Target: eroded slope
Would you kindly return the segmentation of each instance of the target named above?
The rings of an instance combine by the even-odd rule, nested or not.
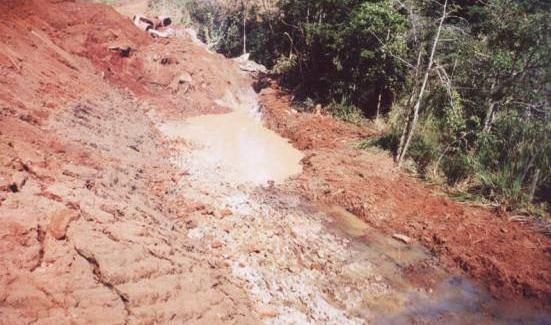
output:
[[[253,322],[255,318],[246,293],[216,265],[216,258],[204,255],[202,243],[190,241],[186,235],[188,226],[183,218],[188,208],[181,198],[170,191],[182,173],[167,163],[168,147],[152,124],[168,116],[193,115],[203,111],[224,111],[212,101],[219,96],[214,85],[230,85],[240,80],[224,73],[234,67],[229,63],[215,67],[223,58],[209,53],[184,36],[172,41],[154,41],[109,7],[68,1],[38,1],[3,1],[0,5],[0,110],[0,323],[10,324],[35,322],[40,323],[183,323]],[[131,46],[130,58],[110,48],[116,46]]]

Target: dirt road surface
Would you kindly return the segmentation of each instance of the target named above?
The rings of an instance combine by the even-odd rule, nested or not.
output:
[[[549,322],[550,240],[527,225],[513,222],[486,210],[455,204],[395,169],[389,158],[382,153],[359,151],[356,142],[373,131],[338,122],[326,116],[293,113],[287,97],[275,86],[256,95],[251,87],[252,79],[233,61],[205,50],[186,30],[176,28],[172,39],[153,39],[109,6],[72,1],[10,0],[0,2],[0,263],[0,324],[155,324],[258,324],[309,324],[420,323],[425,324],[542,323]],[[144,2],[126,2],[125,14],[129,14]],[[128,56],[115,49],[130,47]]]

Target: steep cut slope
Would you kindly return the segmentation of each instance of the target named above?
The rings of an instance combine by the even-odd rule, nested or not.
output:
[[[173,188],[181,173],[167,163],[168,149],[152,124],[166,116],[193,115],[203,111],[224,111],[211,101],[219,96],[214,85],[238,83],[234,73],[223,73],[234,68],[228,61],[220,68],[221,57],[210,54],[184,37],[169,41],[154,41],[109,7],[68,1],[19,0],[0,2],[0,210],[0,324],[39,323],[152,323],[181,322],[216,323],[223,321],[246,323],[254,320],[246,293],[218,267],[216,258],[200,253],[206,248],[189,241],[185,235],[188,226],[180,216],[186,215],[187,204],[167,190]],[[131,46],[130,57],[122,57],[112,46]],[[177,93],[190,92],[185,98]],[[181,81],[182,74],[190,76]]]

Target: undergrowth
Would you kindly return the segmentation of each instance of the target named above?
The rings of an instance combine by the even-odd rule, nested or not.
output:
[[[454,200],[465,202],[476,202],[497,206],[501,206],[510,211],[526,214],[550,221],[549,215],[548,190],[531,193],[526,181],[528,170],[535,159],[526,148],[520,146],[512,139],[500,134],[494,134],[504,129],[511,130],[508,124],[496,127],[495,133],[480,138],[476,146],[463,150],[446,144],[440,136],[441,132],[434,121],[430,119],[426,119],[421,122],[420,128],[413,138],[408,156],[411,163],[415,168],[414,172],[424,180],[441,185]],[[398,128],[391,126],[380,136],[371,136],[360,143],[359,148],[364,149],[375,147],[388,151],[396,155],[401,134]]]

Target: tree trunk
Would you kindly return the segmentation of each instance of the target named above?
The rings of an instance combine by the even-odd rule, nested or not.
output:
[[[487,103],[487,108],[484,121],[483,129],[483,133],[487,134],[488,133],[490,132],[494,117],[495,111],[495,102],[491,96],[493,95],[493,92],[495,88],[497,80],[494,80],[494,81],[491,86],[490,91],[490,96]]]
[[[376,116],[376,120],[379,120],[380,115],[380,111],[382,99],[382,90],[379,90],[378,100],[377,101]]]
[[[495,103],[491,98],[489,101],[488,109],[487,107],[484,123],[483,130],[484,131],[482,132],[486,134],[490,132],[492,124],[494,119],[495,111]]]
[[[246,17],[247,15],[245,2],[243,0],[242,4],[243,10],[243,54],[246,54],[247,52],[247,43],[246,24]]]
[[[534,174],[530,188],[529,195],[529,202],[532,202],[534,198],[535,193],[537,188],[537,183],[538,185],[541,170],[537,168]]]
[[[412,89],[411,93],[406,104],[406,106],[408,109],[411,107],[413,99],[417,93],[418,79],[420,68],[421,67],[422,51],[421,45],[420,44],[416,64],[415,71],[413,81],[414,79],[414,85]],[[395,160],[397,162],[400,156],[404,146],[407,133],[408,133],[409,126],[411,122],[411,109],[407,112],[406,120],[406,124],[403,130],[397,150]]]
[[[409,110],[406,119],[405,125],[402,132],[397,150],[395,160],[398,164],[398,160],[401,155],[402,152],[404,147],[406,137],[408,133],[408,131],[410,127],[412,114],[411,115],[411,110]],[[409,104],[408,107],[410,106]]]
[[[407,130],[404,144],[398,157],[397,162],[398,167],[400,167],[406,155],[410,145],[415,130],[419,115],[421,104],[428,80],[431,68],[432,68],[434,57],[439,39],[443,23],[446,17],[447,1],[449,0],[446,0],[444,4],[442,17],[439,24],[435,38],[433,44],[427,68],[425,72],[422,85],[414,107],[412,116],[411,121]]]

